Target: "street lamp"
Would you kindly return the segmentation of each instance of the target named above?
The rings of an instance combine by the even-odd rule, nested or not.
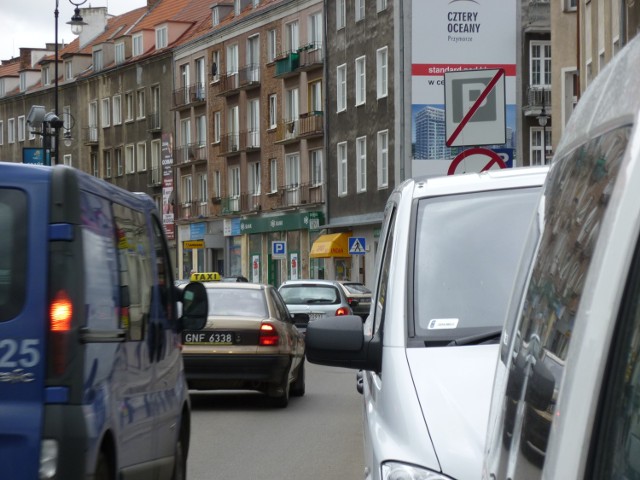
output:
[[[55,21],[55,36],[54,55],[55,59],[54,72],[54,110],[55,116],[59,118],[59,75],[58,71],[59,55],[58,30],[59,4],[59,0],[56,0],[54,13]],[[70,22],[66,22],[71,26],[72,33],[78,35],[82,32],[82,27],[86,24],[80,14],[79,6],[83,5],[87,0],[82,1],[77,3],[69,0],[75,7],[74,14]],[[59,135],[58,128],[55,127],[53,137],[54,137],[53,148],[53,156],[55,164],[59,163],[58,156],[59,146]]]
[[[541,111],[537,118],[539,125],[543,128],[542,143],[542,165],[546,164],[546,126],[550,117],[550,116],[546,111],[546,103],[545,101],[546,97],[545,92],[546,94],[544,87],[542,90],[542,106]]]

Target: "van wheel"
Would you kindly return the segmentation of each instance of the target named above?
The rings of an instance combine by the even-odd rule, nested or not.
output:
[[[98,457],[94,476],[95,480],[112,480],[113,476],[106,456],[104,452],[100,452]]]
[[[304,358],[303,358],[298,368],[296,380],[293,383],[291,390],[291,396],[302,397],[305,393],[305,367]]]
[[[186,480],[186,469],[187,471],[186,457],[184,449],[184,445],[182,432],[177,441],[174,457],[174,469],[172,477],[172,480]]]

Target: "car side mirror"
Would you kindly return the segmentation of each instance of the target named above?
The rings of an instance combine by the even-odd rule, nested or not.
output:
[[[196,282],[191,282],[184,287],[180,300],[182,304],[182,316],[180,320],[181,328],[187,330],[202,330],[206,324],[208,313],[208,298],[206,289],[202,283]]]

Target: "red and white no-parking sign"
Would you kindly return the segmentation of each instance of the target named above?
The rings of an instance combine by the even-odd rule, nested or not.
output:
[[[492,169],[499,169],[506,168],[506,165],[502,158],[494,151],[484,148],[477,147],[465,150],[454,158],[448,170],[448,175],[472,172],[480,172]]]

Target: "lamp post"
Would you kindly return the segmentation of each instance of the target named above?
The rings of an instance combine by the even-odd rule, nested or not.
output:
[[[54,114],[59,119],[59,69],[58,71],[59,55],[58,28],[59,6],[59,0],[56,0],[54,13],[55,21],[55,28],[54,32],[55,36],[54,55],[55,59],[54,72]],[[79,35],[86,24],[80,14],[79,6],[85,3],[87,0],[82,1],[77,3],[69,0],[71,4],[75,5],[74,14],[70,22],[66,22],[71,26],[72,33]],[[53,156],[55,164],[59,163],[58,154],[59,156],[59,128],[54,128],[53,139]]]
[[[542,165],[546,164],[546,126],[548,122],[549,116],[546,111],[546,93],[544,87],[542,90],[542,106],[541,111],[538,117],[537,117],[539,125],[543,128],[542,135]]]

